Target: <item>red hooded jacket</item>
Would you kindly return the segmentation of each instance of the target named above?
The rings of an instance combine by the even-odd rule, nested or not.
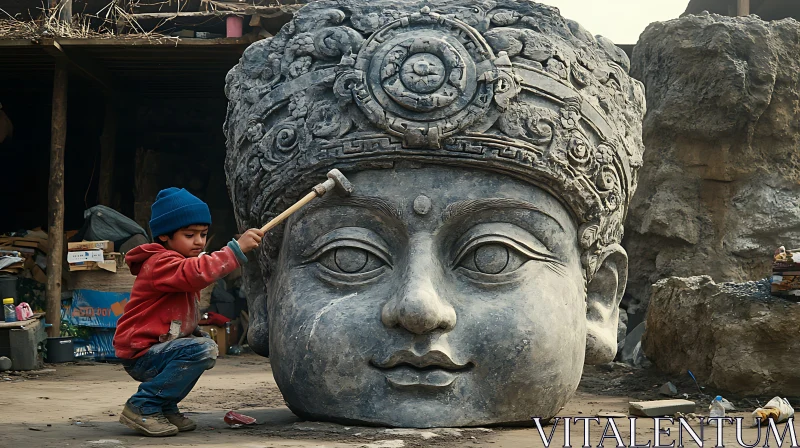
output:
[[[200,319],[198,305],[200,291],[236,269],[240,263],[231,247],[197,257],[187,258],[156,243],[152,243],[136,247],[126,254],[126,261],[132,274],[136,275],[130,299],[118,321],[113,343],[117,358],[132,359],[143,356],[152,345],[192,334]]]

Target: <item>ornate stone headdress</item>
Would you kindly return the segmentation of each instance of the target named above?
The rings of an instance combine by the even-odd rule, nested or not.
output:
[[[637,182],[637,172],[642,160],[641,122],[645,110],[642,84],[628,76],[629,62],[625,53],[605,38],[592,36],[576,23],[563,19],[556,8],[525,1],[434,0],[426,1],[380,0],[325,0],[306,5],[275,37],[252,44],[226,78],[226,93],[230,101],[225,127],[228,143],[226,170],[237,217],[241,226],[258,226],[295,199],[299,193],[317,181],[318,175],[335,166],[344,170],[389,167],[399,160],[466,166],[503,172],[539,185],[563,201],[581,224],[579,239],[588,257],[584,260],[590,276],[594,268],[592,258],[602,247],[621,241],[625,216]]]

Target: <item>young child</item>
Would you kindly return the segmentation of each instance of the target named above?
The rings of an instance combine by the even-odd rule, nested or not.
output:
[[[146,436],[169,436],[196,428],[196,423],[179,413],[178,403],[188,395],[204,371],[213,367],[218,353],[217,344],[198,328],[199,315],[198,300],[200,291],[248,261],[244,254],[258,246],[264,234],[259,229],[251,229],[219,251],[208,254],[203,253],[211,218],[208,206],[185,189],[169,188],[159,193],[152,207],[151,229],[158,242],[137,247],[126,254],[126,261],[136,277],[130,298],[118,323],[114,339],[115,355],[123,360],[124,368],[133,379],[141,382],[137,392],[128,400],[120,417],[120,422]]]

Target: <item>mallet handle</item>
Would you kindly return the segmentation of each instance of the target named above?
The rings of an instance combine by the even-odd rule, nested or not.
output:
[[[262,232],[266,232],[270,230],[278,225],[292,214],[311,201],[317,197],[317,193],[313,191],[309,193],[299,201],[286,210],[276,217],[274,218],[263,227],[261,229]]]

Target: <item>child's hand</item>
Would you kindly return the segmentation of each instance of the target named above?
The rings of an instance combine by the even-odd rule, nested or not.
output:
[[[254,249],[259,245],[262,240],[264,233],[259,229],[254,228],[246,231],[237,241],[243,253],[246,253]]]

